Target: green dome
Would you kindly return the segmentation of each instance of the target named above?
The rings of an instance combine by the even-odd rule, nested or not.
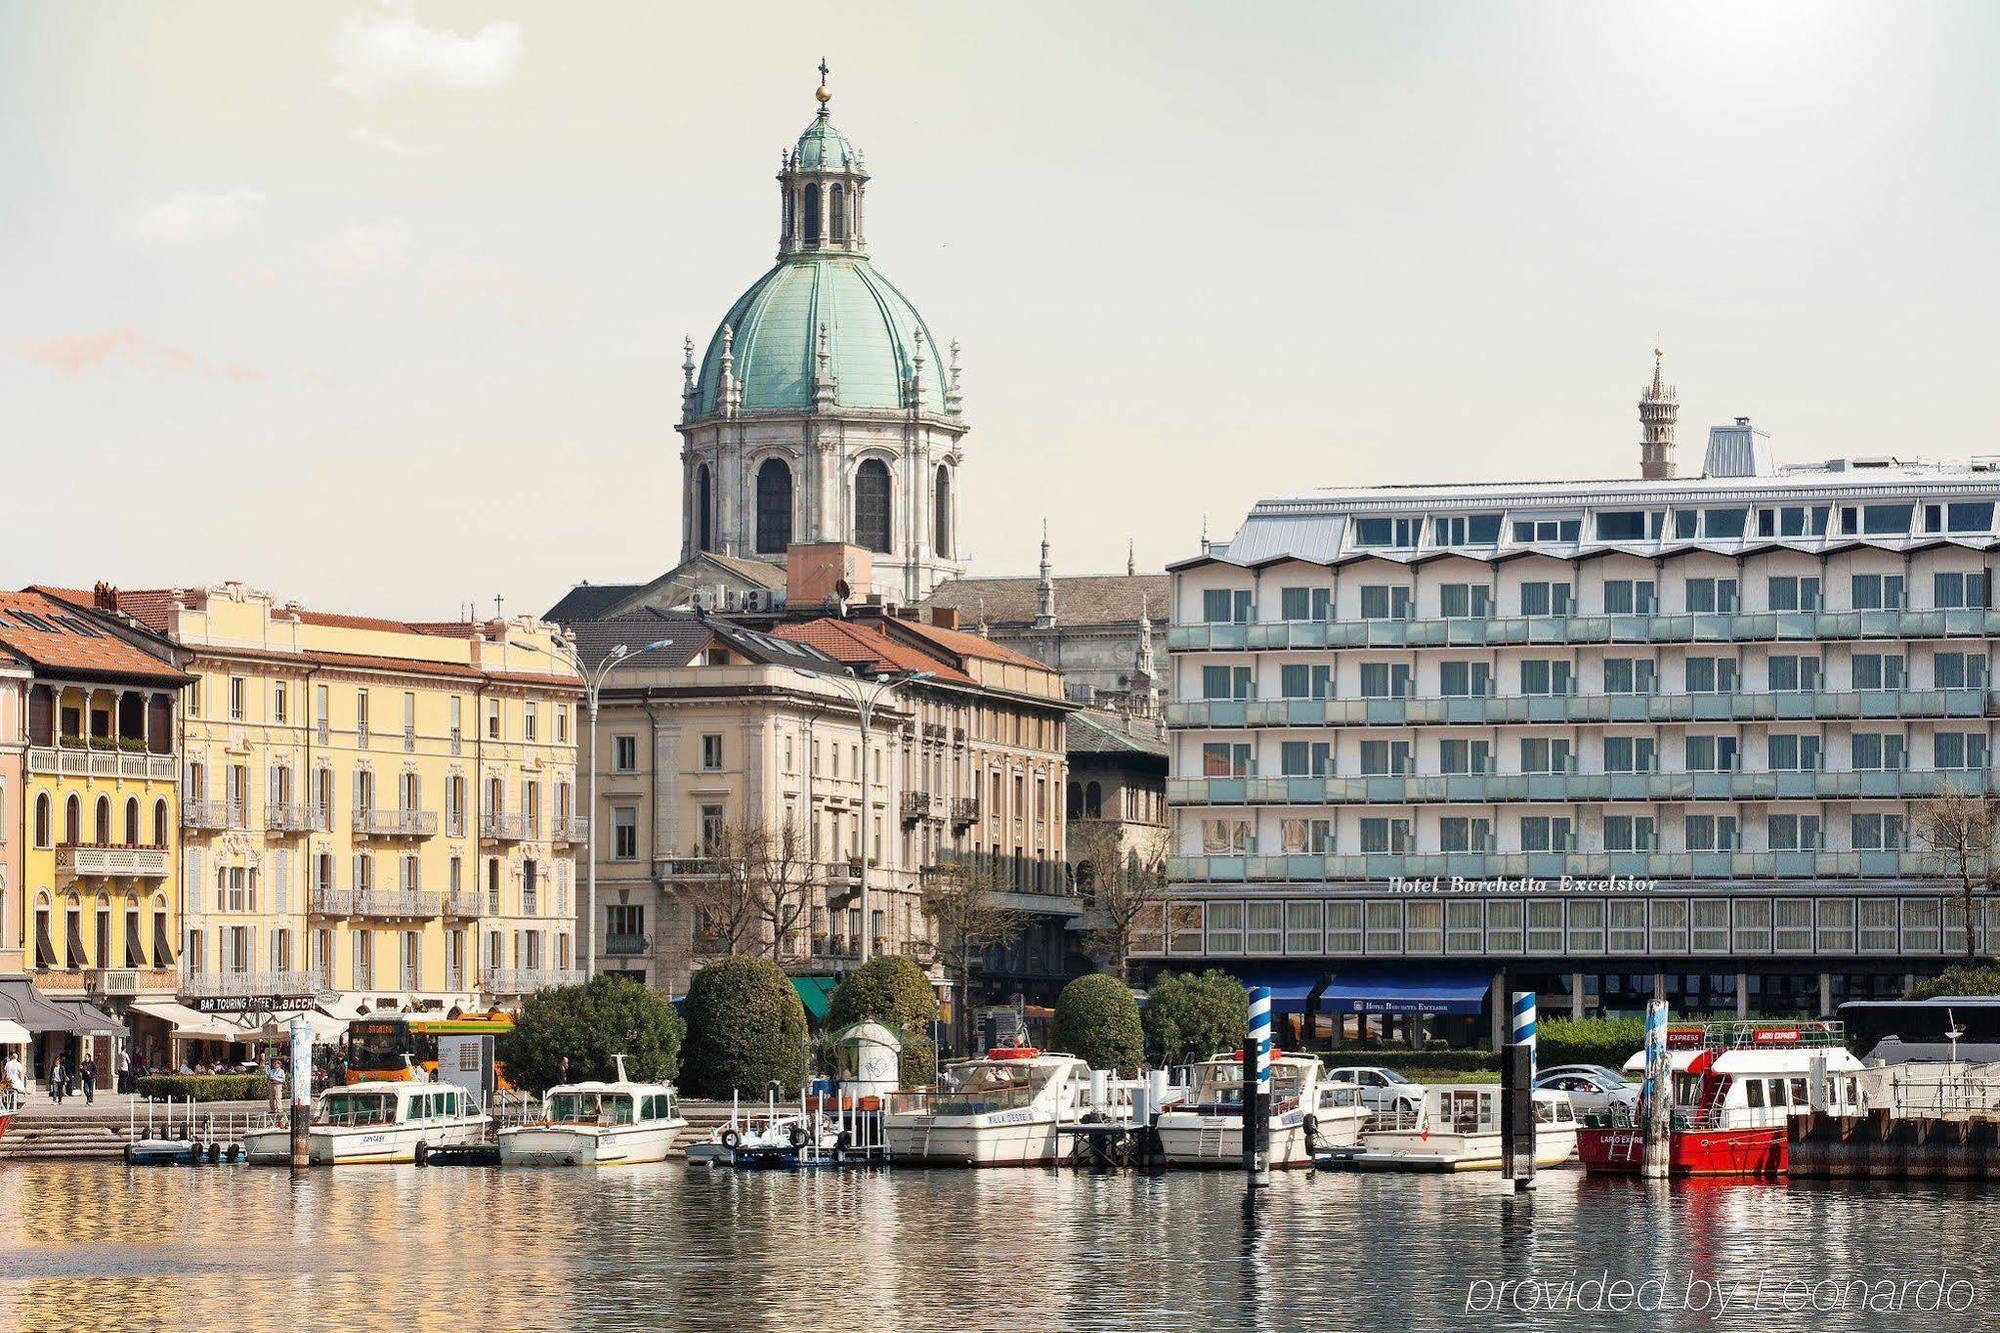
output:
[[[793,164],[796,169],[850,171],[859,169],[858,155],[851,142],[822,115],[810,123],[797,142]]]
[[[846,409],[905,409],[905,384],[914,367],[917,331],[922,329],[925,361],[921,390],[923,412],[942,413],[944,367],[934,337],[910,302],[864,258],[852,255],[796,255],[781,260],[734,303],[706,347],[697,387],[695,416],[708,416],[718,411],[724,327],[733,330],[733,372],[741,387],[741,409],[808,409],[812,404],[818,328],[824,323],[828,333],[829,370],[835,381],[835,404]]]

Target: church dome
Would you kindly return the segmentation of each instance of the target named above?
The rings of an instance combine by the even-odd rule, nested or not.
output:
[[[923,366],[919,405],[926,414],[942,413],[946,371],[934,337],[915,308],[864,256],[846,254],[786,256],[733,304],[707,345],[696,388],[695,417],[712,415],[721,407],[720,383],[726,330],[742,410],[808,410],[813,404],[819,329],[826,327],[829,377],[834,381],[833,405],[843,408],[890,410],[908,409],[907,383],[915,368],[921,330]]]
[[[793,157],[793,165],[800,170],[859,171],[860,167],[859,155],[848,138],[832,126],[829,119],[822,116],[816,118],[799,137]]]

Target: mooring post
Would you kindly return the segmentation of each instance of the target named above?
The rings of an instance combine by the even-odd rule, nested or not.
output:
[[[311,1093],[313,1034],[310,1022],[303,1014],[294,1018],[290,1026],[290,1076],[292,1089],[290,1124],[290,1165],[294,1172],[304,1171],[310,1165],[308,1132],[311,1115]]]
[[[1643,1123],[1643,1154],[1641,1175],[1645,1178],[1666,1179],[1669,1174],[1671,1112],[1673,1099],[1671,1064],[1667,1043],[1668,1008],[1665,1000],[1648,1001],[1645,1024],[1646,1077],[1642,1089]]]
[[[1535,1169],[1536,1127],[1533,1098],[1535,1074],[1536,997],[1534,992],[1514,992],[1510,1009],[1510,1040],[1503,1053],[1502,1130],[1502,1167],[1504,1177],[1513,1181],[1516,1192],[1532,1189]]]
[[[1243,1053],[1243,1098],[1242,1142],[1243,1164],[1252,1189],[1269,1184],[1268,1148],[1271,1041],[1271,993],[1268,987],[1254,987],[1249,989],[1248,1030]]]

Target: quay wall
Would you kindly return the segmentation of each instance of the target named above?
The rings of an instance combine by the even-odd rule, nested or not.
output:
[[[1819,1112],[1792,1118],[1789,1124],[1789,1174],[1796,1177],[1846,1179],[1859,1178],[1947,1180],[2000,1179],[2000,1120],[1984,1115],[1898,1117],[1885,1109],[1845,1116]]]

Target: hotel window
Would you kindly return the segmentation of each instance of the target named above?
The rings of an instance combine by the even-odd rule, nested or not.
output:
[[[1206,916],[1207,947],[1210,953],[1239,953],[1243,949],[1244,903],[1240,902],[1210,902]]]
[[[272,721],[281,724],[288,722],[288,698],[286,682],[279,680],[272,683]]]
[[[1566,695],[1573,692],[1572,663],[1565,659],[1524,659],[1520,664],[1521,693],[1529,695]]]
[[[1604,738],[1604,763],[1606,773],[1649,773],[1657,771],[1657,741],[1650,736],[1614,735]]]
[[[1407,819],[1394,819],[1378,817],[1365,817],[1360,820],[1360,849],[1363,854],[1407,854],[1411,849],[1411,822]]]
[[[1598,954],[1604,951],[1605,938],[1604,934],[1605,926],[1604,901],[1600,899],[1577,899],[1568,903],[1567,918],[1568,947],[1570,952],[1580,954]]]
[[[1687,849],[1692,852],[1736,851],[1739,840],[1738,818],[1732,815],[1689,814],[1685,820],[1685,833]]]
[[[1525,816],[1520,819],[1521,848],[1525,852],[1567,852],[1573,850],[1572,823],[1569,817]]]
[[[1817,611],[1821,609],[1821,583],[1818,577],[1792,576],[1771,576],[1767,583],[1767,597],[1770,611],[1778,612]]]
[[[496,740],[502,739],[502,705],[500,700],[488,700],[486,727],[487,739]]]
[[[1581,519],[1533,519],[1515,521],[1512,526],[1513,540],[1518,543],[1548,543],[1552,542],[1573,543],[1579,540],[1581,531]]]
[[[1327,742],[1285,741],[1281,743],[1281,775],[1289,777],[1324,777],[1333,773],[1332,746]]]
[[[1816,905],[1817,948],[1819,952],[1845,954],[1855,952],[1855,905],[1852,899],[1832,898],[1819,898]]]
[[[1252,697],[1253,687],[1252,669],[1247,666],[1204,666],[1202,670],[1203,698],[1213,700],[1246,699]]]
[[[1521,614],[1528,617],[1565,616],[1571,613],[1572,587],[1568,582],[1529,581],[1520,586]]]
[[[1686,608],[1688,613],[1711,613],[1722,614],[1733,613],[1737,610],[1738,584],[1735,578],[1700,577],[1687,579],[1684,587]]]
[[[614,736],[613,772],[637,772],[637,736],[628,734]]]
[[[1595,515],[1595,528],[1597,541],[1627,541],[1658,540],[1663,529],[1664,511],[1603,511]]]
[[[1442,585],[1440,589],[1440,610],[1444,618],[1489,618],[1492,614],[1492,589],[1486,585],[1458,583]]]
[[[1729,900],[1720,898],[1692,899],[1690,915],[1690,950],[1695,953],[1710,954],[1728,954],[1730,947]]]
[[[1941,609],[1986,608],[1990,603],[1987,576],[1982,572],[1941,572],[1934,575],[1934,605]]]
[[[1769,737],[1767,743],[1768,768],[1774,771],[1818,771],[1821,766],[1822,746],[1821,737],[1816,734],[1774,734]]]
[[[723,738],[721,734],[707,733],[700,736],[700,766],[702,771],[712,772],[721,770],[723,766]]]
[[[1737,689],[1737,662],[1733,657],[1687,657],[1685,665],[1687,693],[1731,693]]]
[[[1642,658],[1606,658],[1604,664],[1605,692],[1609,694],[1652,694],[1656,686],[1657,668],[1654,660]]]
[[[1411,695],[1412,668],[1406,663],[1362,663],[1360,667],[1360,693],[1363,698],[1381,699],[1392,698],[1407,698]]]
[[[1994,506],[1993,502],[1960,502],[1945,505],[1946,530],[1956,533],[1969,532],[1990,532],[1993,526]],[[1927,506],[1927,517],[1939,506]]]
[[[612,860],[636,860],[638,855],[637,824],[637,808],[629,806],[619,806],[612,810],[613,836]]]
[[[1281,604],[1281,619],[1288,621],[1327,621],[1333,618],[1332,589],[1325,587],[1297,587],[1283,587],[1280,592]]]
[[[1280,668],[1280,697],[1291,699],[1324,699],[1333,697],[1333,671],[1329,665],[1283,664]]]
[[[1401,518],[1368,517],[1355,519],[1355,544],[1360,547],[1408,549],[1416,546],[1422,522],[1420,518]]]
[[[1443,902],[1436,899],[1426,899],[1405,903],[1405,950],[1411,954],[1438,954],[1443,952]]]
[[[229,717],[231,721],[246,721],[246,679],[240,676],[230,676],[228,687],[228,697]]]
[[[1790,506],[1762,508],[1758,512],[1758,535],[1762,537],[1813,537],[1824,536],[1828,528],[1829,505],[1813,506]]]
[[[1934,768],[1941,770],[1979,770],[1988,767],[1986,736],[1979,732],[1939,732],[1934,734]]]
[[[1876,504],[1861,506],[1861,532],[1865,535],[1880,535],[1903,536],[1910,532],[1914,506],[1907,503],[1897,504]]]
[[[1767,816],[1767,844],[1771,851],[1817,851],[1822,845],[1820,816],[1814,815],[1780,813]]]
[[[1275,954],[1283,952],[1283,902],[1251,902],[1246,905],[1246,917],[1245,952],[1256,954]]]
[[[1738,770],[1739,742],[1735,735],[1690,735],[1685,740],[1686,768],[1692,772],[1732,772]]]
[[[315,716],[314,720],[318,734],[318,741],[323,745],[330,743],[330,701],[329,686],[319,684],[315,689]]]
[[[1656,954],[1677,955],[1689,951],[1689,902],[1684,899],[1656,899],[1649,904],[1649,950]]]
[[[1325,904],[1326,926],[1326,949],[1329,954],[1342,955],[1360,955],[1363,950],[1363,903],[1354,901],[1330,901]]]
[[[1571,742],[1568,738],[1526,737],[1521,740],[1521,772],[1533,774],[1567,773],[1573,771],[1574,765]]]
[[[1412,596],[1410,587],[1398,585],[1364,585],[1360,590],[1360,613],[1363,620],[1406,620],[1412,616]]]
[[[1448,816],[1439,820],[1440,850],[1447,853],[1489,852],[1494,850],[1490,819],[1460,816]]]
[[[1490,742],[1483,739],[1443,739],[1440,743],[1440,758],[1439,771],[1446,775],[1486,774],[1492,772]]]
[[[1941,946],[1941,902],[1935,898],[1904,898],[1902,902],[1902,948],[1905,953],[1937,953]]]
[[[1438,516],[1433,519],[1433,544],[1441,546],[1491,545],[1498,543],[1501,530],[1501,516],[1498,512],[1466,515]]]
[[[1489,954],[1510,955],[1522,952],[1523,938],[1524,903],[1519,900],[1491,900],[1487,904],[1486,948]]]
[[[1398,901],[1368,900],[1365,905],[1365,947],[1368,954],[1397,954],[1402,952],[1403,903]]]
[[[1900,771],[1905,768],[1905,736],[1896,732],[1861,732],[1852,736],[1852,767],[1857,770],[1870,771]]]
[[[1286,904],[1286,952],[1295,955],[1317,955],[1324,951],[1324,903],[1317,901],[1291,901]]]
[[[1934,687],[1944,689],[1956,689],[1960,688],[1983,689],[1987,682],[1986,660],[1983,653],[1939,651],[1933,656]]]
[[[1646,950],[1647,922],[1647,902],[1642,899],[1616,899],[1608,901],[1608,952],[1615,954],[1643,954]]]
[[[556,743],[561,744],[567,744],[569,739],[569,710],[566,704],[558,704],[555,710],[556,732]]]
[[[1301,819],[1289,818],[1280,820],[1281,850],[1286,855],[1326,855],[1334,852],[1334,838],[1332,821],[1328,819]]]
[[[1440,694],[1445,697],[1490,697],[1493,693],[1492,663],[1485,661],[1447,660],[1439,664],[1439,682]]]
[[[1652,851],[1658,848],[1655,820],[1651,816],[1605,815],[1604,820],[1604,846],[1606,851]]]
[[[1554,954],[1562,952],[1564,904],[1560,901],[1531,899],[1526,902],[1526,928],[1525,951],[1531,954]]]
[[[1857,610],[1899,610],[1904,606],[1904,579],[1902,575],[1856,574],[1851,579],[1852,607]]]
[[[1904,845],[1904,823],[1902,815],[1890,813],[1861,813],[1851,816],[1851,836],[1854,849],[1860,851],[1900,851]]]
[[[1486,904],[1480,900],[1451,900],[1444,903],[1446,929],[1445,946],[1448,953],[1461,955],[1482,953],[1484,949]]]
[[[1202,745],[1203,776],[1208,777],[1240,778],[1250,776],[1253,768],[1252,747],[1249,743],[1209,742]]]
[[[1813,692],[1820,688],[1822,675],[1820,658],[1816,655],[1781,654],[1770,656],[1767,665],[1767,688],[1774,692]]]
[[[1398,776],[1410,774],[1414,769],[1411,743],[1406,741],[1365,740],[1360,743],[1360,768],[1362,776]]]
[[[1249,621],[1252,617],[1253,605],[1253,593],[1248,590],[1220,589],[1208,589],[1203,592],[1203,620],[1208,623],[1240,623]]]
[[[1857,903],[1859,924],[1858,951],[1862,953],[1881,953],[1894,954],[1897,950],[1897,901],[1892,898],[1880,899],[1862,899]]]
[[[1656,583],[1651,580],[1606,580],[1604,587],[1604,609],[1607,614],[1627,614],[1650,615],[1656,611]]]
[[[1727,540],[1740,539],[1746,531],[1747,511],[1743,509],[1719,509],[1693,510],[1676,510],[1675,517],[1675,538],[1680,539],[1705,538]]]
[[[1857,690],[1898,690],[1905,687],[1905,657],[1901,654],[1856,653],[1852,660],[1852,687]]]
[[[188,717],[197,719],[203,717],[202,696],[206,682],[198,679],[186,687],[186,709]],[[68,732],[69,728],[65,726],[63,731]],[[66,714],[71,710],[64,710]]]
[[[1245,854],[1254,849],[1249,821],[1233,819],[1207,819],[1202,821],[1202,849],[1204,854],[1215,855]]]

